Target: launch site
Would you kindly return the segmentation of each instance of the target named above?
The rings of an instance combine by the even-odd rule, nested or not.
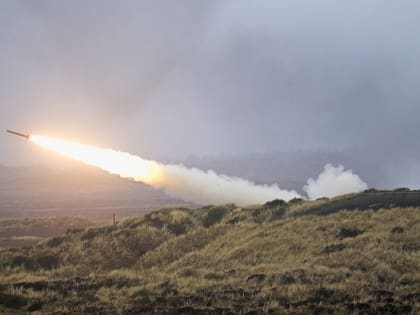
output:
[[[0,249],[0,314],[200,314],[204,315],[313,314],[420,314],[420,97],[420,1],[364,1],[300,0],[268,1],[66,0],[0,0]]]

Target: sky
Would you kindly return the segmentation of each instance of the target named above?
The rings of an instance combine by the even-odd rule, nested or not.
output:
[[[149,158],[182,158],[190,156],[242,156],[247,154],[295,151],[348,151],[366,156],[366,163],[382,164],[411,185],[420,184],[420,147],[418,143],[420,110],[420,2],[416,0],[393,1],[377,0],[336,0],[196,1],[192,0],[168,1],[80,1],[17,1],[0,0],[0,124],[2,128],[66,138],[127,151]],[[48,153],[3,133],[0,137],[0,165],[47,163],[55,159]]]

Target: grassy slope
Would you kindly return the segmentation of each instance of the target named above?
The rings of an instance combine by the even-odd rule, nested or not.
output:
[[[419,300],[420,294],[420,208],[393,208],[373,210],[336,211],[327,215],[314,215],[320,208],[343,202],[356,196],[345,196],[337,199],[293,204],[276,204],[238,208],[233,205],[218,207],[206,207],[195,210],[183,209],[163,209],[143,217],[124,220],[117,225],[69,232],[64,236],[51,239],[34,248],[1,252],[1,284],[0,302],[5,312],[35,310],[42,312],[55,312],[150,313],[154,311],[188,313],[202,313],[291,312],[332,312],[413,313],[420,312]]]

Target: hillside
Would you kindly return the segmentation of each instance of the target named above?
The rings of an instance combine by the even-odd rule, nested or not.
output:
[[[239,208],[234,205],[208,206],[193,210],[184,208],[161,209],[141,217],[129,218],[113,225],[69,231],[64,235],[50,239],[35,247],[16,250],[4,250],[0,253],[1,271],[0,305],[3,313],[35,311],[41,313],[149,314],[153,313],[204,314],[256,314],[261,313],[284,314],[341,313],[364,314],[417,314],[420,310],[420,194],[416,192],[370,192],[308,202],[294,199],[288,203],[278,200],[261,205]]]

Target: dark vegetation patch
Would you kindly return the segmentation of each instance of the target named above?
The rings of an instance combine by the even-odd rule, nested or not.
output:
[[[42,269],[46,270],[50,270],[58,267],[59,263],[59,257],[55,255],[51,254],[39,254],[35,256],[30,256],[16,255],[11,257],[7,264],[13,268],[19,267],[29,271],[33,271]]]
[[[63,237],[55,237],[48,239],[46,243],[47,246],[52,247],[56,247],[62,244],[63,243],[65,238]]]
[[[264,204],[263,207],[266,208],[270,209],[271,208],[275,208],[284,206],[288,205],[286,204],[288,203],[283,200],[279,199],[274,199],[276,200],[269,201]]]
[[[404,232],[404,228],[399,226],[392,228],[391,233],[394,234],[400,234]]]
[[[337,233],[337,237],[341,239],[348,238],[352,238],[357,236],[363,233],[364,233],[364,231],[359,229],[345,228],[341,228],[338,234]]]
[[[185,234],[188,230],[189,228],[193,226],[193,224],[190,219],[185,219],[179,222],[175,222],[167,224],[167,229],[173,234],[178,235]]]
[[[250,276],[249,276],[246,281],[249,282],[259,283],[264,281],[267,277],[267,275],[265,274],[254,274]]]
[[[24,306],[28,303],[28,299],[26,297],[19,295],[15,295],[2,292],[0,292],[0,305],[1,305],[7,308],[12,308],[16,309],[20,308]]]
[[[331,254],[337,252],[343,251],[345,249],[345,245],[340,243],[339,244],[335,244],[329,245],[324,248],[322,252],[324,254]]]
[[[223,208],[217,208],[217,207],[209,210],[207,214],[205,216],[203,220],[203,224],[205,228],[211,227],[211,226],[220,222],[224,216],[226,212],[227,211]]]
[[[284,285],[288,285],[293,284],[297,282],[297,280],[294,275],[293,273],[285,273],[280,276],[280,284]]]

